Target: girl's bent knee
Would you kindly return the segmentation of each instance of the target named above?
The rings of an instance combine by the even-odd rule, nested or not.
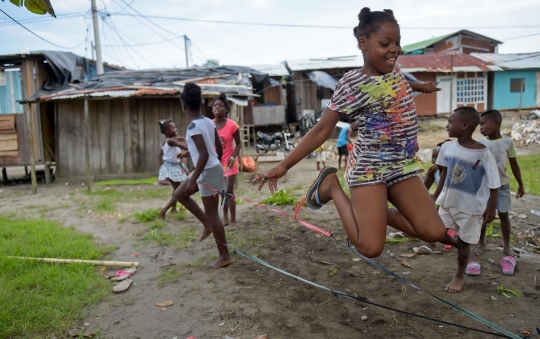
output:
[[[359,252],[363,255],[369,258],[374,258],[379,256],[382,254],[384,247],[382,246],[378,247],[372,246],[355,246],[358,252]]]

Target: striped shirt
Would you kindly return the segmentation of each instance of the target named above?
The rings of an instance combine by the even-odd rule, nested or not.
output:
[[[417,144],[417,134],[418,130],[416,110],[411,88],[405,79],[398,66],[392,72],[379,76],[369,76],[362,73],[357,69],[347,72],[336,85],[336,89],[327,107],[337,112],[348,114],[352,121],[356,123],[358,134],[352,153],[348,160],[348,167],[345,175],[349,186],[354,187],[383,183],[400,176],[423,171],[423,166],[419,158],[415,155]]]

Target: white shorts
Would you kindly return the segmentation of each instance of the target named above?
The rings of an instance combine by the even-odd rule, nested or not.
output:
[[[315,152],[315,157],[317,162],[325,162],[326,160],[326,156],[324,151],[320,152]]]
[[[460,211],[454,208],[450,208],[446,209],[442,207],[439,207],[439,214],[446,228],[453,229],[459,231],[459,238],[464,242],[470,244],[477,244],[479,240],[483,221],[482,215],[471,215]]]

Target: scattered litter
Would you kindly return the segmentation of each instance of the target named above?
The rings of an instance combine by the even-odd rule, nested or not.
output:
[[[225,323],[225,322],[222,323],[218,325],[220,327],[226,324]]]
[[[414,268],[411,264],[406,261],[402,261],[401,264],[402,265],[409,268],[414,269]]]
[[[532,333],[528,332],[530,331],[524,330],[523,329],[522,334],[526,335],[530,335]]]
[[[495,262],[492,258],[488,258],[487,261],[493,264],[495,264]]]
[[[319,261],[322,263],[328,265],[336,265],[336,264],[331,262],[325,261]]]
[[[511,138],[515,141],[520,144],[527,145],[533,143],[540,144],[540,124],[536,119],[531,121],[526,121],[522,123],[518,123],[514,124],[510,133]]]
[[[496,301],[498,301],[498,299],[493,296],[491,296],[490,299]]]
[[[535,215],[540,216],[540,210],[531,210],[530,212]]]
[[[390,253],[389,256],[391,257],[395,257],[395,254],[394,253]]]
[[[138,253],[136,252],[132,254],[131,253],[130,257],[135,257],[133,258],[138,257]]]
[[[410,275],[410,272],[402,272],[403,275]]]
[[[510,298],[512,297],[505,293],[507,292],[510,293],[517,297],[521,297],[522,295],[522,293],[516,290],[515,290],[508,288],[504,288],[501,284],[498,288],[498,294],[499,294],[506,297],[506,298]]]
[[[68,331],[69,336],[73,338],[93,338],[95,337],[95,333],[87,333],[89,334],[80,333],[80,331],[75,329],[73,329]]]
[[[265,335],[259,335],[254,339],[269,339],[268,335],[264,334]]]
[[[400,232],[390,232],[388,236],[390,238],[394,238],[396,239],[400,238],[404,238],[406,237],[404,233],[399,231]]]
[[[233,337],[231,337],[227,335],[223,338],[226,339],[236,339]]]
[[[527,215],[525,214],[519,214],[517,217],[517,218],[522,219],[526,219],[527,217]]]
[[[173,305],[173,301],[169,300],[170,301],[159,302],[155,303],[156,306],[161,307],[168,307]]]
[[[362,260],[359,258],[352,258],[352,261],[357,262]]]
[[[361,319],[363,321],[367,321],[368,319],[368,317],[366,316],[362,316]]]
[[[414,258],[415,257],[415,253],[411,253],[413,254],[399,254],[400,257],[410,258]]]

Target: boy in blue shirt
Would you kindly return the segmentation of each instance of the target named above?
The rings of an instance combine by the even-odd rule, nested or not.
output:
[[[341,169],[341,164],[342,156],[344,156],[344,163],[346,168],[347,166],[349,152],[347,148],[348,144],[354,144],[351,140],[351,132],[357,127],[353,122],[348,126],[343,127],[338,135],[337,144],[338,152],[339,156],[338,161],[338,169]]]

